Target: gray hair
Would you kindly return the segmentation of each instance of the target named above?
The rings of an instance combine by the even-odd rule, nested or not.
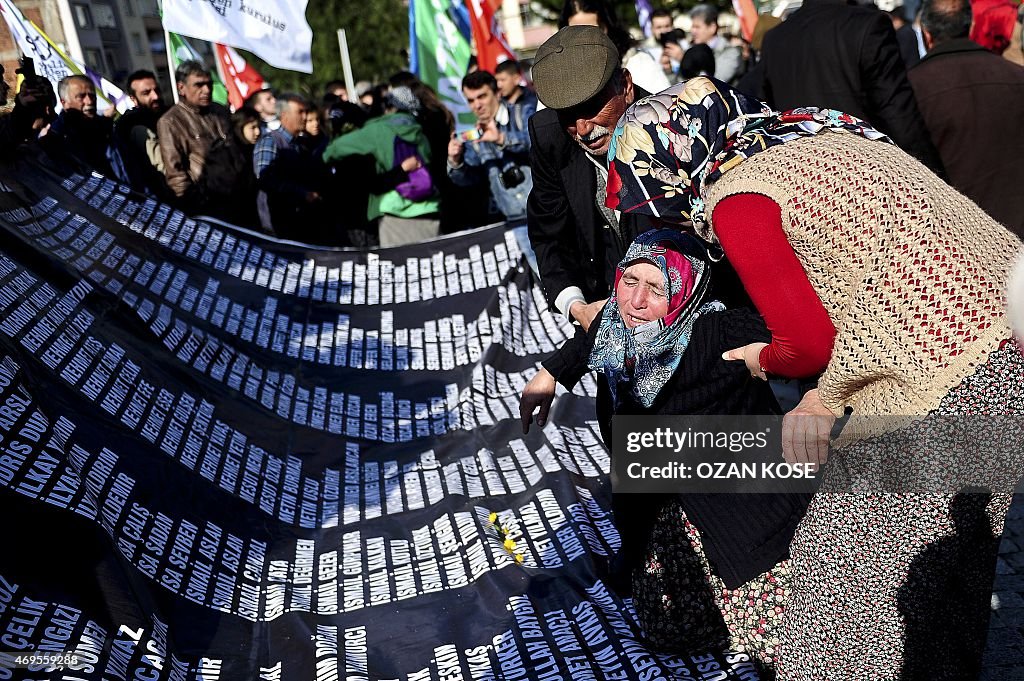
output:
[[[691,9],[689,15],[691,19],[699,19],[706,24],[718,24],[719,15],[719,11],[715,6],[708,4],[699,4]]]
[[[390,91],[385,97],[385,107],[405,112],[418,116],[420,109],[420,102],[411,89],[406,86],[397,86]],[[491,80],[494,80],[492,75]]]
[[[66,101],[68,96],[71,82],[78,80],[89,85],[95,91],[95,86],[91,79],[86,76],[79,74],[74,74],[65,77],[60,80],[57,87],[58,92],[58,96],[61,101]]]
[[[293,102],[302,106],[304,106],[308,103],[306,99],[300,95],[295,93],[283,93],[276,97],[276,112],[279,117],[288,111],[288,105]]]
[[[185,83],[189,77],[194,75],[209,76],[211,71],[205,67],[205,65],[197,60],[186,60],[179,64],[175,71],[175,79],[177,83]]]

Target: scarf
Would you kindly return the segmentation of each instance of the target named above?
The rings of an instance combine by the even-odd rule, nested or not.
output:
[[[695,236],[668,229],[645,231],[630,246],[617,268],[613,293],[605,307],[588,363],[589,368],[605,373],[616,407],[620,404],[619,392],[620,384],[625,384],[630,394],[639,404],[649,408],[675,372],[688,345],[694,323],[701,314],[726,309],[719,301],[705,301],[709,291],[709,266],[706,248]],[[665,316],[630,329],[624,322],[615,292],[626,269],[639,262],[651,263],[661,270],[668,299],[668,311]]]
[[[628,108],[615,129],[609,151],[608,207],[624,212],[636,211],[676,223],[692,222],[696,227],[703,227],[707,219],[704,208],[707,186],[746,159],[771,147],[828,130],[845,131],[892,144],[889,138],[855,117],[830,109],[802,108],[780,113],[712,78],[698,77],[675,85],[658,94],[640,99]]]

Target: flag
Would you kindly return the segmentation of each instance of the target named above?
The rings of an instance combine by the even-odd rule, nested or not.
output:
[[[460,31],[456,16],[457,9],[450,0],[410,0],[410,20],[412,41],[410,48],[412,70],[423,82],[436,90],[443,104],[455,115],[458,127],[463,129],[475,126],[476,120],[461,92],[461,82],[466,72],[471,54],[470,42]]]
[[[651,5],[650,0],[635,0],[635,4],[638,17],[638,23],[642,30],[645,37],[651,37],[651,15],[653,10]]]
[[[733,7],[736,14],[740,21],[742,35],[745,40],[751,42],[758,17],[758,0],[732,0]]]
[[[10,632],[0,655],[0,679],[16,651],[59,651],[49,659],[66,668],[47,674],[43,660],[33,678],[243,680],[631,679],[757,681],[758,673],[747,654],[689,649],[677,657],[648,649],[630,605],[607,587],[608,561],[622,544],[611,514],[610,460],[595,415],[596,379],[588,374],[571,394],[560,390],[544,427],[521,433],[518,394],[544,358],[572,334],[572,327],[550,310],[512,230],[503,225],[418,244],[370,252],[306,247],[190,217],[97,175],[57,177],[27,152],[16,167],[0,165],[0,278],[0,516],[6,519],[0,565],[0,631]]]
[[[473,40],[478,63],[480,69],[493,73],[498,63],[508,60],[517,60],[515,53],[509,45],[497,20],[497,11],[501,4],[501,0],[469,0],[470,4]]]
[[[115,106],[121,114],[133,105],[122,90],[96,72],[65,54],[47,35],[32,22],[27,20],[11,0],[0,0],[0,12],[9,28],[22,54],[33,59],[36,73],[50,81],[56,94],[59,80],[71,75],[84,75],[93,82],[100,99]]]
[[[229,104],[235,110],[242,107],[246,98],[251,94],[267,86],[261,74],[241,57],[236,50],[231,47],[220,44],[214,44],[219,74],[226,88]]]
[[[171,57],[173,62],[170,66],[172,74],[182,61],[193,60],[206,64],[205,59],[189,42],[184,36],[168,32],[171,48]],[[212,101],[225,105],[229,104],[228,90],[218,73],[218,68],[210,69],[213,83],[212,96]]]
[[[312,31],[305,17],[307,0],[163,0],[163,25],[167,31],[248,50],[275,67],[312,74],[311,42]]]

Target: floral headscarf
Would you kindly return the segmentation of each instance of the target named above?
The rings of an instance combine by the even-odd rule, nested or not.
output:
[[[616,127],[609,150],[608,207],[625,212],[641,212],[675,223],[692,222],[697,228],[705,226],[705,188],[726,172],[754,154],[795,139],[817,134],[823,130],[842,130],[861,135],[868,139],[892,143],[889,138],[855,117],[830,109],[802,108],[780,113],[714,79],[699,76],[637,101],[628,108]]]
[[[590,368],[604,373],[616,404],[620,403],[618,391],[621,383],[627,384],[632,398],[648,408],[676,370],[689,342],[694,322],[703,313],[725,309],[719,301],[706,301],[710,286],[706,246],[694,236],[670,229],[647,231],[637,237],[618,266],[615,278],[615,290],[627,267],[640,262],[651,263],[661,270],[669,299],[667,316],[630,329],[625,326],[614,291],[604,309],[602,319],[588,363]]]

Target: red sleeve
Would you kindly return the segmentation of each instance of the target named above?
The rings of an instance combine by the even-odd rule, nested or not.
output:
[[[812,376],[821,372],[829,362],[835,333],[835,327],[808,279],[782,228],[781,209],[773,200],[758,194],[738,194],[726,198],[716,206],[713,216],[714,227],[723,249],[755,306],[761,314],[772,336],[772,342],[760,353],[761,368],[772,374],[794,378]]]

